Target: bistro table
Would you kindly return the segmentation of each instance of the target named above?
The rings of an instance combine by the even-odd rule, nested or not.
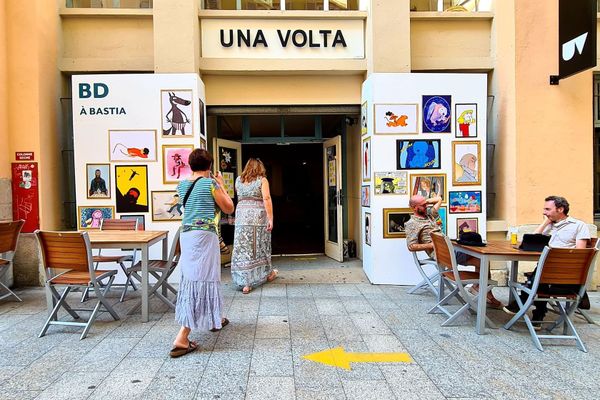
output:
[[[453,241],[454,249],[476,258],[480,259],[479,286],[481,291],[488,286],[488,281],[489,265],[490,261],[507,261],[511,263],[509,279],[516,280],[518,269],[518,261],[538,261],[542,252],[518,250],[517,245],[512,245],[509,241],[501,240],[490,240],[485,247],[469,246],[459,244]],[[480,296],[478,303],[477,311],[476,332],[479,334],[485,334],[485,321],[487,304],[487,300],[486,296]]]
[[[168,256],[168,231],[119,231],[113,230],[109,231],[91,230],[88,233],[92,248],[104,249],[111,248],[131,248],[140,249],[141,255],[141,275],[142,279],[141,290],[141,302],[142,322],[149,322],[149,302],[148,293],[149,275],[148,271],[149,251],[149,247],[157,242],[162,241],[162,259],[166,260]]]

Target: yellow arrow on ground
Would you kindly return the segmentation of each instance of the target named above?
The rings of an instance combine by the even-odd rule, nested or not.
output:
[[[384,362],[388,363],[393,362],[402,362],[407,363],[414,362],[408,353],[346,353],[342,347],[335,348],[322,351],[303,356],[304,359],[328,365],[342,368],[350,370],[350,363],[354,362]]]

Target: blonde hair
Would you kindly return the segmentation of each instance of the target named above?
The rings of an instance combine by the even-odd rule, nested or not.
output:
[[[266,170],[261,160],[256,158],[250,158],[247,162],[243,171],[240,177],[241,181],[245,183],[251,182],[259,178],[266,177]]]

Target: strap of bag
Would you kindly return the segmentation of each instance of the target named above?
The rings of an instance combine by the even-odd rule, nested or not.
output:
[[[186,193],[183,200],[183,206],[185,209],[186,203],[195,185],[201,177],[198,177],[192,184]]]

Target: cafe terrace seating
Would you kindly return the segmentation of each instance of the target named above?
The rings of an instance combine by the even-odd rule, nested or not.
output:
[[[586,347],[577,332],[571,318],[585,290],[587,282],[592,272],[592,266],[598,252],[597,248],[574,249],[550,248],[546,246],[540,258],[533,281],[532,287],[528,288],[517,282],[510,282],[509,287],[520,309],[503,328],[510,329],[519,319],[523,318],[535,345],[539,350],[544,351],[540,339],[574,339],[578,348],[587,353]],[[533,305],[534,301],[549,302],[559,313],[559,319],[555,321],[544,321],[543,324],[552,324],[546,330],[548,334],[540,335],[535,331],[532,321],[527,314],[528,309]],[[563,294],[558,294],[551,291],[547,293],[540,290],[540,284],[549,285],[579,285],[579,290]],[[551,334],[554,329],[561,325],[563,326],[563,335],[558,335]],[[517,292],[517,288],[529,295],[523,303]]]
[[[442,277],[442,282],[439,286],[440,290],[440,297],[444,295],[444,287],[450,288],[450,293],[441,299],[428,313],[433,313],[440,311],[447,315],[448,319],[441,326],[449,326],[461,315],[470,310],[476,312],[477,310],[477,303],[480,296],[486,296],[493,286],[497,286],[497,282],[492,280],[488,280],[488,286],[483,290],[480,288],[477,295],[473,295],[466,290],[467,285],[479,284],[479,272],[459,270],[458,265],[456,261],[454,249],[448,237],[439,233],[432,233],[431,236],[433,243],[438,267]],[[447,306],[452,299],[456,299],[463,304],[461,308],[452,314]],[[491,321],[486,315],[486,322],[492,327],[496,327]]]
[[[111,286],[117,274],[117,270],[95,270],[94,267],[90,241],[87,232],[55,232],[38,230],[35,232],[41,251],[43,268],[45,275],[45,286],[53,301],[54,306],[38,337],[44,336],[51,325],[79,326],[84,328],[80,338],[84,340],[99,312],[109,312],[115,320],[119,320],[119,316],[113,309],[105,297]],[[68,294],[75,288],[93,288],[95,292],[97,301],[93,309],[74,309],[66,302]],[[80,316],[76,311],[92,311],[89,319],[84,322],[78,322]],[[75,321],[60,320],[58,314],[62,307]],[[58,290],[60,286],[64,288],[61,294]]]
[[[22,228],[25,222],[24,220],[17,220],[19,221],[5,222],[0,222],[0,257],[0,270],[0,290],[4,289],[8,292],[4,294],[0,294],[0,300],[8,297],[13,296],[20,302],[23,300],[18,296],[5,285],[3,284],[1,280],[6,274],[10,267],[16,251],[19,235]]]

